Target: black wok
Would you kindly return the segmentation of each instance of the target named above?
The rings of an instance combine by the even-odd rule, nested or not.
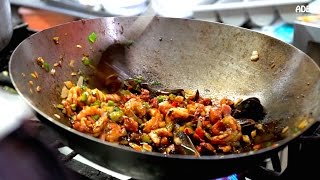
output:
[[[304,53],[292,46],[271,37],[249,30],[217,23],[212,23],[201,21],[155,17],[139,38],[125,51],[128,61],[119,63],[127,69],[130,75],[140,75],[150,81],[160,81],[165,87],[174,88],[198,89],[203,96],[238,98],[258,97],[268,112],[263,122],[275,121],[279,129],[289,126],[288,136],[281,141],[277,142],[278,146],[269,147],[254,152],[221,156],[205,156],[199,157],[176,155],[165,155],[158,153],[142,153],[117,145],[99,140],[79,132],[71,128],[68,122],[54,105],[60,103],[60,95],[63,82],[69,80],[76,82],[79,77],[79,72],[75,77],[70,74],[81,71],[84,76],[89,78],[88,83],[92,86],[96,86],[94,78],[94,69],[84,65],[81,60],[84,54],[90,57],[93,65],[97,64],[104,49],[116,41],[121,40],[126,31],[134,21],[135,17],[126,17],[110,18],[112,17],[78,21],[65,24],[39,32],[23,41],[15,50],[10,60],[9,69],[13,84],[19,93],[39,115],[42,120],[58,130],[66,139],[69,146],[88,159],[110,169],[138,179],[182,178],[196,175],[200,178],[214,178],[241,171],[256,165],[286,146],[290,142],[307,130],[320,116],[320,71],[318,66]],[[56,71],[53,75],[41,68],[35,61],[40,55]],[[97,39],[94,43],[88,42],[88,35],[93,32],[97,33]],[[249,60],[253,51],[258,51],[259,60],[255,62]],[[38,75],[38,79],[30,76],[35,70]],[[57,119],[53,114],[58,114],[63,118]],[[53,41],[53,37],[59,37],[59,41]],[[61,66],[54,67],[60,60]],[[74,65],[70,65],[70,61],[74,61]],[[33,80],[33,86],[28,82]]]

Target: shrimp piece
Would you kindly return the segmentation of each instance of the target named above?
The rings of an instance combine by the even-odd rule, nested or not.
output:
[[[106,102],[110,100],[115,102],[119,102],[121,99],[121,97],[117,94],[105,94],[101,91],[97,89],[93,89],[92,91],[91,89],[91,94],[95,96],[98,99],[96,100],[100,100],[102,102]]]
[[[234,104],[235,103],[231,100],[225,97],[226,98],[222,98],[219,103],[220,103],[221,106],[225,104],[225,105],[229,105],[230,106]]]
[[[217,109],[211,108],[209,112],[209,120],[210,120],[212,124],[214,124],[222,118],[222,113],[220,108]]]
[[[119,102],[121,99],[121,97],[117,94],[106,94],[105,97],[105,101],[109,101],[110,100],[115,102]]]
[[[176,108],[170,108],[167,114],[166,115],[165,119],[166,123],[172,122],[173,120],[177,119],[184,120],[188,118],[189,116],[188,110],[185,108],[178,107]]]
[[[105,127],[108,121],[108,118],[106,113],[103,113],[101,117],[96,121],[95,122],[93,125],[93,129],[92,131],[94,135],[94,136],[98,136],[100,133],[101,135],[101,133]]]
[[[106,127],[106,131],[103,135],[104,139],[109,142],[116,142],[120,139],[119,138],[125,135],[125,130],[124,130],[120,127],[121,126],[115,123],[107,123]]]
[[[216,135],[211,138],[211,143],[214,144],[226,144],[230,142],[235,142],[240,140],[242,136],[240,124],[231,116],[226,116],[221,120],[214,124],[211,129],[212,134],[214,134]]]
[[[161,137],[167,137],[172,136],[172,133],[166,128],[160,128],[158,129],[153,130],[147,135],[149,135],[151,140],[156,144],[158,144],[156,145],[160,144],[161,140]]]
[[[225,153],[227,153],[231,151],[232,149],[233,148],[229,145],[225,146],[219,146],[220,151],[221,150]]]
[[[126,129],[126,130],[134,132],[138,132],[138,127],[139,125],[137,121],[136,121],[132,118],[125,116],[123,116],[124,123],[123,121],[124,126]]]
[[[94,136],[97,136],[101,134],[108,121],[107,115],[100,109],[96,107],[91,107],[85,106],[79,113],[76,117],[76,119],[73,125],[74,128],[79,130],[79,131],[91,134]],[[98,115],[99,119],[95,120],[91,117],[96,115]]]
[[[131,99],[125,103],[124,107],[125,111],[125,114],[130,117],[135,116],[133,115],[140,117],[138,118],[142,118],[145,115],[147,110],[145,106],[143,105],[143,101],[139,98],[133,98]]]
[[[163,115],[165,116],[171,107],[172,109],[173,107],[168,101],[164,101],[160,103],[159,102],[158,108]]]
[[[68,97],[67,95],[66,101],[70,104],[77,104],[78,100],[78,96],[80,95],[81,91],[80,87],[76,86],[75,86],[71,88],[70,88],[68,92]]]
[[[230,106],[228,105],[223,104],[221,108],[221,111],[224,117],[227,116],[231,115],[232,110]]]
[[[68,117],[71,117],[74,113],[72,110],[71,105],[69,104],[70,103],[65,100],[62,100],[62,104],[66,111],[67,112],[65,112]]]
[[[146,89],[141,89],[141,93],[140,98],[143,100],[148,102],[150,98],[150,92]]]
[[[197,110],[199,104],[197,103],[192,103],[187,105],[187,109],[190,114],[195,114],[195,113]]]
[[[221,121],[222,121],[222,123],[227,127],[225,128],[229,128],[233,131],[241,131],[241,127],[239,123],[236,120],[236,119],[229,115],[229,116],[224,117]]]
[[[163,120],[163,116],[158,109],[154,108],[152,108],[148,110],[148,113],[151,117],[151,119],[145,123],[145,125],[143,129],[143,132],[148,133],[152,130],[159,128],[159,123]]]
[[[94,106],[90,107],[89,106],[85,106],[78,114],[76,117],[77,120],[79,120],[83,117],[97,115],[101,116],[103,111],[101,110],[103,109],[100,109]]]

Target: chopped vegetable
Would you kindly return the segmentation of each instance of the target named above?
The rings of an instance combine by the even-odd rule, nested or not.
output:
[[[127,47],[131,47],[129,46],[133,45],[134,41],[132,40],[128,40],[121,43],[121,44]]]
[[[150,84],[155,85],[161,85],[161,83],[157,81],[154,81]]]
[[[50,71],[50,67],[48,63],[46,62],[43,63],[43,67],[48,73]]]
[[[61,118],[60,115],[56,114],[54,114],[55,117],[59,119]]]
[[[100,100],[96,100],[95,102],[90,105],[93,106],[98,106],[98,108],[101,104],[101,101]]]
[[[50,74],[53,75],[55,74],[56,70],[55,69],[51,69]]]
[[[40,92],[42,88],[39,86],[37,86],[36,89],[37,92]]]
[[[161,95],[157,97],[158,103],[160,103],[166,100],[167,100],[168,96],[162,95]]]
[[[50,70],[50,66],[47,62],[46,63],[42,57],[38,57],[36,60],[37,63],[41,68],[45,69],[48,73]]]
[[[298,125],[297,127],[301,130],[307,127],[309,123],[308,123],[307,119],[303,119]]]
[[[82,102],[86,102],[88,97],[88,93],[86,92],[85,92],[81,94],[80,101]]]
[[[64,109],[64,106],[62,104],[58,104],[57,106],[56,104],[56,108],[60,109]]]
[[[141,142],[152,143],[152,141],[149,135],[144,133],[141,135],[141,139],[143,141]]]
[[[111,121],[116,122],[120,120],[124,114],[121,110],[117,111],[114,111],[110,113],[109,112],[109,117]]]
[[[242,137],[243,141],[249,144],[251,143],[250,139],[248,135],[243,135]]]
[[[91,63],[89,58],[87,56],[83,56],[82,61],[83,64],[87,66],[91,64],[89,63]]]
[[[38,74],[35,70],[32,74],[31,72],[31,76],[36,79],[38,78]]]
[[[101,116],[97,114],[97,115],[92,116],[92,117],[94,120],[98,120],[100,117]]]
[[[77,82],[77,86],[80,87],[84,86],[83,85],[84,80],[83,76],[80,76]]]
[[[70,81],[65,81],[64,83],[67,88],[69,89],[73,87],[73,83]]]
[[[114,106],[115,105],[114,101],[110,100],[108,102],[108,106]]]
[[[76,106],[78,105],[74,104],[71,104],[71,109],[74,111],[76,111]]]
[[[59,37],[53,37],[53,40],[55,44],[59,44]]]
[[[82,46],[80,45],[76,45],[77,48],[82,48]]]
[[[259,60],[259,56],[257,51],[253,51],[251,57],[250,56],[251,61],[255,61]]]
[[[74,67],[75,60],[71,59],[69,63],[70,68],[71,67]]]
[[[69,91],[66,86],[63,86],[60,97],[62,98],[66,98],[68,95]]]
[[[151,152],[152,152],[152,146],[148,145],[150,144],[145,143],[144,142],[142,146],[143,150],[145,150]]]
[[[89,42],[94,43],[95,42],[97,38],[97,34],[94,32],[92,32],[88,37]]]

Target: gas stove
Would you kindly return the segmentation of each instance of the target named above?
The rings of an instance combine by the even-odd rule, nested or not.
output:
[[[123,179],[131,179],[130,177],[114,172],[98,165],[86,159],[65,145],[64,138],[48,126],[37,119],[37,114],[30,109],[20,98],[19,95],[14,93],[14,89],[7,74],[10,55],[18,44],[26,38],[36,32],[30,30],[26,24],[22,24],[14,27],[13,37],[10,43],[4,50],[0,52],[0,99],[7,101],[11,105],[8,107],[1,107],[3,112],[8,111],[14,107],[15,114],[24,111],[24,120],[18,123],[14,123],[14,130],[5,135],[0,136],[0,179],[60,179],[71,180],[75,179],[86,180]],[[320,123],[317,123],[299,138],[288,145],[285,150],[274,154],[264,162],[251,169],[244,172],[220,178],[218,179],[254,179],[286,179],[298,176],[313,177],[317,175],[316,166],[311,166],[312,162],[318,162],[320,158],[319,152],[320,148]],[[6,122],[6,119],[1,120]]]

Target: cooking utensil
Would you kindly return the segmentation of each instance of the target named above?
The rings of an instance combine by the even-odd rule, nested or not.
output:
[[[9,0],[2,0],[4,1],[0,1],[0,22],[1,26],[0,27],[0,51],[8,44],[11,38],[13,30],[11,18],[11,9]]]
[[[148,16],[142,17],[144,16],[139,16],[131,26],[125,31],[121,32],[122,36],[120,40],[111,45],[106,48],[102,54],[98,64],[96,66],[97,71],[96,72],[97,79],[101,81],[102,85],[106,87],[110,92],[114,92],[118,91],[121,87],[121,82],[133,77],[129,75],[128,76],[126,68],[121,65],[125,64],[127,60],[125,54],[126,48],[130,48],[131,45],[140,37],[143,32],[147,27],[154,17],[154,13],[153,10],[149,10]]]
[[[81,73],[87,80],[88,86],[97,87],[94,68],[83,64],[81,60],[85,54],[90,59],[93,66],[97,65],[103,51],[115,41],[119,41],[122,36],[121,32],[130,27],[137,17],[110,17],[72,22],[42,31],[28,38],[18,46],[11,57],[9,71],[14,85],[18,92],[38,114],[39,119],[53,127],[65,137],[70,147],[88,159],[114,171],[139,179],[182,178],[189,178],[195,175],[200,179],[205,178],[215,178],[243,171],[260,163],[292,142],[309,128],[320,116],[320,70],[313,60],[296,48],[281,41],[260,33],[241,28],[218,23],[214,23],[192,20],[155,17],[143,33],[125,53],[126,60],[122,65],[130,75],[142,75],[148,82],[157,81],[164,87],[172,89],[179,88],[198,89],[201,95],[205,96],[239,98],[257,97],[265,108],[267,114],[263,122],[275,122],[278,129],[287,129],[287,137],[280,141],[274,146],[248,153],[198,157],[178,155],[165,155],[157,153],[147,153],[137,152],[132,149],[97,139],[79,132],[69,127],[69,121],[52,105],[60,103],[60,93],[65,81],[70,80],[75,83]],[[50,65],[49,72],[39,66],[35,60],[40,56]],[[88,42],[88,35],[95,31],[98,37],[94,43]],[[257,51],[258,57],[257,61],[250,60],[253,51]],[[53,37],[59,37],[59,44],[52,40]],[[52,66],[56,63],[61,63],[58,67]],[[60,115],[60,120],[54,114]],[[51,69],[55,70],[52,76]],[[33,86],[28,82],[33,81]]]
[[[134,41],[138,39],[153,19],[155,15],[154,10],[148,6],[147,10],[144,16],[139,16],[125,32],[123,28],[120,32],[121,36],[120,36],[118,41],[116,41],[112,44],[106,48],[102,54],[98,64],[96,66],[97,71],[96,72],[97,80],[100,80],[102,87],[106,87],[109,92],[115,92],[119,90],[122,85],[121,83],[125,80],[132,78],[127,72],[126,68],[121,65],[125,64],[127,60],[125,54],[125,49],[134,43]]]

